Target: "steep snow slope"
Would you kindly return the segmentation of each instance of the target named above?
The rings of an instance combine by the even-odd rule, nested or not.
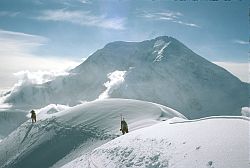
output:
[[[118,85],[114,85],[114,88],[109,88],[108,97],[117,98],[125,98],[143,100],[158,103],[175,109],[182,113],[187,117],[192,119],[206,116],[223,115],[241,115],[241,107],[248,106],[248,93],[247,89],[248,85],[242,82],[237,78],[222,68],[204,59],[196,54],[179,41],[171,37],[164,36],[141,42],[115,42],[107,44],[103,49],[98,50],[79,66],[72,70],[68,76],[58,78],[52,81],[39,85],[29,85],[23,86],[9,94],[6,102],[22,108],[29,106],[39,108],[52,103],[54,104],[75,105],[82,101],[91,101],[99,98],[107,89],[105,83],[111,80],[109,74],[117,72],[125,72],[124,79]]]
[[[90,168],[121,168],[125,167],[142,168],[194,168],[248,168],[250,164],[249,155],[250,146],[249,143],[249,119],[242,117],[213,117],[192,121],[183,121],[175,122],[170,120],[145,128],[135,131],[115,139],[94,150],[89,158]],[[65,167],[81,167],[82,161],[78,160],[78,161],[69,163]]]
[[[30,115],[29,111],[27,111],[9,108],[9,109],[4,108],[0,108],[0,139],[2,139],[4,138],[13,131],[17,128],[23,123],[29,119],[30,119]],[[58,105],[60,104],[54,105],[56,104],[52,104],[40,109],[35,109],[38,119],[45,118],[52,116],[50,114],[65,110],[66,109],[70,108],[70,107],[63,105]]]
[[[27,121],[28,118],[26,117],[27,113],[27,112],[21,110],[5,109],[0,109],[0,139],[4,138],[5,137],[13,131],[19,126],[26,121]]]
[[[103,100],[91,102],[76,106],[64,111],[51,114],[41,120],[34,124],[29,121],[26,122],[13,132],[0,143],[0,163],[1,167],[21,168],[22,167],[28,168],[39,167],[43,168],[53,166],[58,167],[63,165],[82,155],[88,156],[89,151],[114,138],[120,135],[120,114],[122,113],[128,123],[129,129],[131,131],[142,127],[149,126],[172,117],[178,117],[185,118],[184,116],[174,110],[158,104],[134,100],[116,99],[106,99],[108,100]]]

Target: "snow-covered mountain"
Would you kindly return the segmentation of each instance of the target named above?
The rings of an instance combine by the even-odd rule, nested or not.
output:
[[[59,167],[64,165],[80,156],[84,156],[88,159],[90,152],[97,147],[121,135],[120,128],[120,115],[121,113],[126,120],[130,131],[136,130],[144,127],[149,126],[174,117],[185,118],[183,115],[172,109],[158,104],[136,100],[120,99],[106,99],[87,103],[73,107],[61,112],[53,113],[48,112],[45,116],[45,111],[43,110],[42,118],[38,117],[38,121],[36,123],[32,124],[30,120],[24,123],[4,139],[0,144],[0,168],[35,168]],[[80,167],[88,167],[83,165]]]
[[[208,61],[196,54],[179,41],[171,37],[164,36],[141,42],[115,42],[107,44],[104,48],[98,50],[79,66],[72,70],[68,76],[58,77],[54,80],[43,84],[36,85],[32,84],[20,86],[11,92],[4,101],[20,108],[40,108],[52,103],[53,104],[75,105],[85,101],[90,101],[109,97],[114,98],[124,98],[135,99],[153,102],[168,106],[182,113],[188,118],[192,119],[197,118],[215,115],[240,115],[241,107],[248,106],[248,95],[247,84],[242,82],[237,78],[222,68]]]

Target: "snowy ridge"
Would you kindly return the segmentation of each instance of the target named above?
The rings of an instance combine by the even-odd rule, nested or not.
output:
[[[86,103],[61,111],[47,115],[43,118],[38,118],[38,123],[32,124],[30,120],[24,123],[13,132],[0,143],[0,164],[5,168],[35,167],[39,168],[50,167],[54,165],[54,167],[60,167],[76,159],[80,156],[89,157],[89,153],[95,148],[121,135],[120,130],[120,114],[122,113],[129,125],[129,130],[135,130],[147,126],[149,126],[174,117],[186,118],[175,110],[153,103],[135,100],[123,99],[106,99]],[[87,162],[83,164],[89,164]]]
[[[238,119],[243,120],[250,121],[250,118],[243,116],[213,116],[211,117],[206,117],[198,119],[191,120],[175,121],[168,123],[171,124],[175,124],[184,123],[195,122],[200,121],[214,119],[212,120],[217,119]]]
[[[50,118],[52,115],[52,114],[62,111],[70,109],[70,107],[65,105],[57,104],[51,104],[47,106],[40,109],[35,109],[37,116],[37,118],[42,119]],[[28,117],[30,117],[30,114],[28,114]]]
[[[117,138],[97,148],[92,152],[90,160],[90,168],[121,168],[125,167],[142,168],[158,168],[162,167],[167,168],[185,168],[189,167],[210,168],[233,168],[237,167],[244,168],[248,168],[250,163],[249,160],[249,120],[245,117],[226,117],[214,118],[212,117],[190,122],[186,121],[173,123],[186,123],[185,127],[181,124],[170,124],[172,119],[149,127],[134,131],[129,134]],[[74,166],[78,167],[82,163],[80,162]]]

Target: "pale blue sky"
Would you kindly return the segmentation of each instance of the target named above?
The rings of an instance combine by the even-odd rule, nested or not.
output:
[[[224,62],[244,63],[248,62],[249,40],[249,1],[245,0],[236,0],[226,1],[220,0],[216,2],[205,0],[194,1],[154,0],[64,0],[0,0],[0,60],[12,63],[14,67],[18,63],[9,59],[16,56],[21,59],[23,66],[15,69],[17,71],[26,66],[24,58],[44,59],[46,58],[55,60],[72,61],[78,62],[106,44],[113,41],[141,41],[159,36],[165,35],[174,37],[182,42],[195,52],[200,55],[211,61]],[[5,69],[2,67],[0,70],[0,77]],[[37,70],[35,67],[31,67],[27,70]],[[13,69],[7,72],[13,72]]]

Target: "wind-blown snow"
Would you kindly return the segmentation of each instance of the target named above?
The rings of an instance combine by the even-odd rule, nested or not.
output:
[[[120,137],[94,150],[89,158],[90,168],[121,168],[125,167],[142,168],[187,168],[191,167],[204,168],[249,168],[249,119],[242,117],[220,117],[214,118],[212,117],[193,121],[177,121],[177,122],[169,120],[149,127],[138,130]],[[81,163],[80,161],[75,163],[74,167],[80,167]]]
[[[95,148],[121,135],[120,128],[120,114],[122,113],[128,123],[129,131],[152,125],[167,119],[175,117],[186,118],[182,115],[174,110],[158,104],[134,100],[118,99],[105,99],[97,101],[90,102],[55,113],[50,114],[50,117],[38,119],[37,123],[32,124],[30,120],[20,126],[0,143],[0,162],[3,167],[11,168],[30,167],[42,168],[51,166],[58,167],[62,166],[80,156],[84,156],[88,159],[88,154]]]
[[[105,83],[104,84],[104,85],[107,89],[97,98],[101,100],[102,99],[108,98],[113,91],[114,90],[118,88],[124,81],[125,76],[126,72],[127,71],[119,71],[117,70],[113,72],[108,74],[107,76],[109,80]]]

